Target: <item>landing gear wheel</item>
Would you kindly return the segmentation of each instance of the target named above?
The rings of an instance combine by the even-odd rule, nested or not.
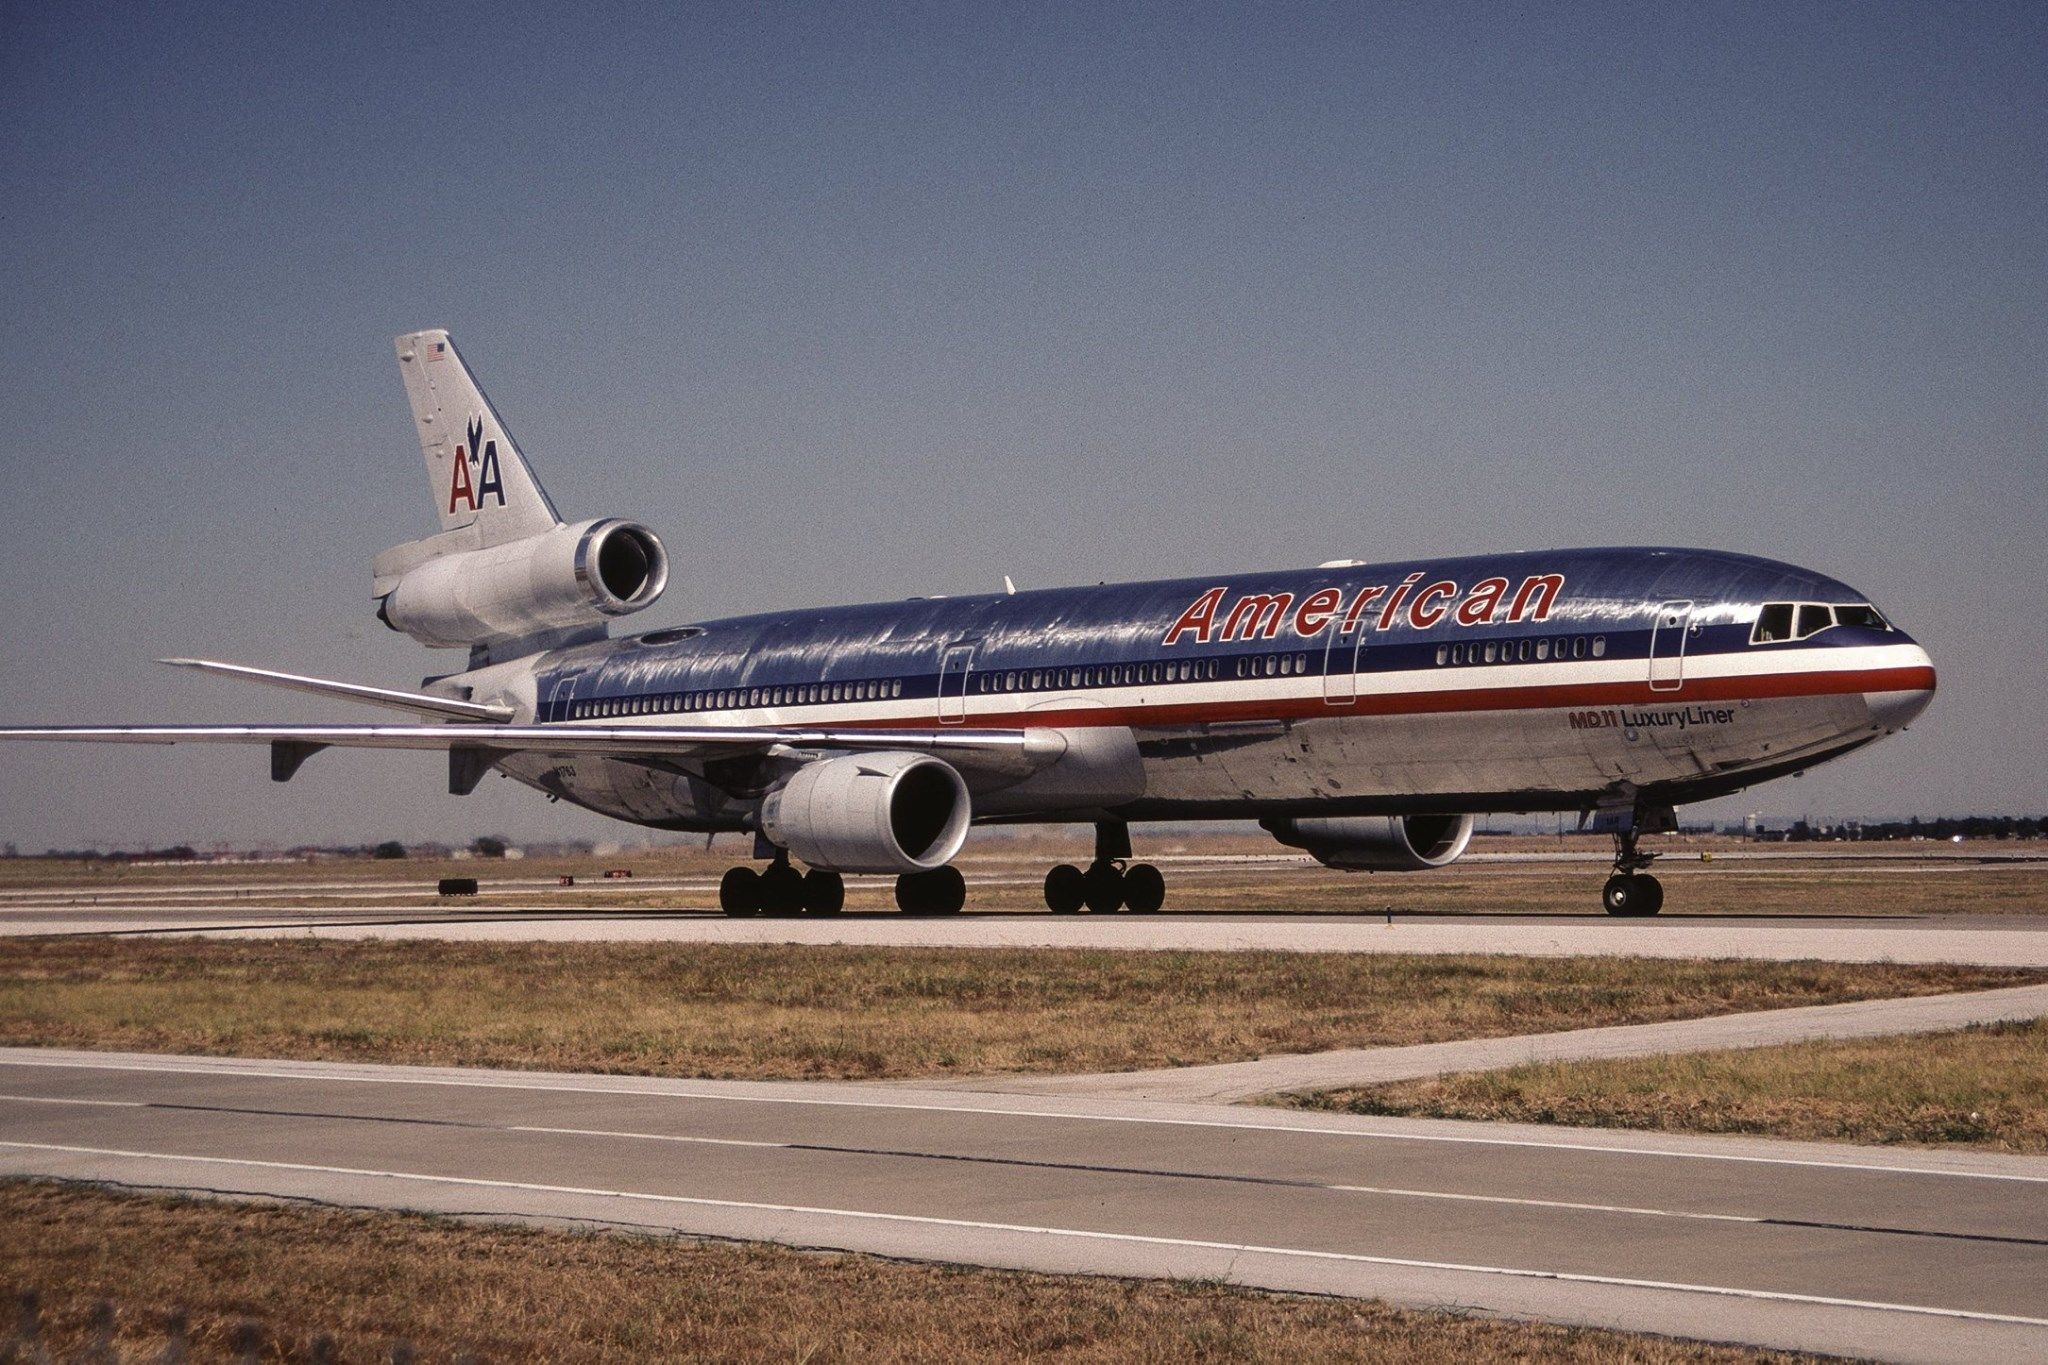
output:
[[[1095,863],[1084,873],[1084,899],[1089,911],[1102,914],[1113,913],[1122,908],[1125,896],[1124,875],[1113,863]]]
[[[728,916],[746,917],[758,914],[762,907],[760,881],[760,874],[750,867],[736,866],[727,870],[721,879],[719,897],[721,910]]]
[[[1067,914],[1080,912],[1086,900],[1086,877],[1079,868],[1070,864],[1062,864],[1050,869],[1044,881],[1044,899],[1052,913]]]
[[[803,912],[812,915],[837,915],[843,910],[845,898],[844,882],[840,873],[811,868],[802,878],[801,900]]]
[[[778,862],[765,869],[759,876],[759,901],[761,912],[769,917],[794,917],[802,912],[803,876],[786,862]]]
[[[1603,889],[1603,905],[1608,915],[1620,917],[1646,917],[1656,915],[1663,904],[1663,891],[1660,883],[1655,877],[1645,874],[1616,874],[1608,879]]]
[[[1140,863],[1128,867],[1122,877],[1123,898],[1130,912],[1147,914],[1157,912],[1163,904],[1166,892],[1163,875],[1154,865]]]
[[[896,899],[900,909],[906,914],[921,915],[945,915],[958,913],[964,906],[966,891],[964,878],[957,868],[947,866],[929,871],[899,876],[896,885]]]

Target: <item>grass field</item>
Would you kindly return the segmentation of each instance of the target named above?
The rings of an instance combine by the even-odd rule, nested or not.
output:
[[[864,1078],[1121,1070],[1701,1016],[1762,1008],[1985,988],[2048,979],[2048,973],[1946,966],[1329,954],[685,945],[73,938],[0,940],[0,1044],[721,1077]]]
[[[1195,1284],[1061,1277],[905,1264],[870,1258],[627,1235],[566,1232],[292,1206],[240,1206],[8,1180],[0,1185],[0,1289],[40,1294],[41,1345],[59,1360],[116,1359],[90,1353],[107,1339],[94,1309],[111,1306],[111,1349],[127,1360],[156,1359],[180,1313],[191,1361],[270,1360],[389,1361],[394,1344],[409,1343],[423,1362],[470,1357],[497,1362],[689,1359],[792,1362],[1114,1361],[1197,1362],[1249,1360],[1715,1362],[1798,1359],[1659,1339]],[[5,1351],[10,1323],[0,1319],[0,1357]]]
[[[0,858],[0,910],[47,900],[53,892],[75,905],[230,905],[478,908],[711,909],[719,872],[749,855],[747,847],[727,837],[714,848],[674,846],[609,856],[495,861],[329,859],[303,863],[135,865]],[[1995,914],[2048,912],[2048,844],[1755,846],[1717,837],[1656,839],[1666,856],[1656,869],[1668,887],[1667,914]],[[1168,910],[1438,913],[1597,913],[1608,839],[1583,835],[1475,839],[1473,853],[1537,856],[1536,862],[1462,862],[1438,873],[1371,876],[1330,871],[1264,838],[1221,833],[1148,837],[1139,830],[1139,857],[1159,859],[1169,878]],[[1043,911],[1038,888],[1046,868],[1059,861],[1087,862],[1088,845],[1074,837],[1035,832],[1018,836],[976,835],[959,862],[970,884],[969,911]],[[893,909],[891,878],[857,876],[848,880],[850,909]],[[475,876],[483,883],[480,897],[446,902],[434,893],[441,876]],[[632,870],[631,879],[606,880],[611,869]]]
[[[2048,1154],[2048,1019],[1910,1037],[1818,1042],[1670,1056],[1531,1065],[1315,1095],[1302,1103],[1351,1113],[1513,1121],[1711,1133],[1739,1133],[1869,1143],[1964,1145],[2014,1153]]]

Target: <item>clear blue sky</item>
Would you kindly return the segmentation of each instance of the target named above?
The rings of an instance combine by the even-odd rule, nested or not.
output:
[[[13,517],[0,546],[0,718],[10,722],[337,718],[339,709],[156,668],[156,656],[195,653],[402,685],[449,666],[371,619],[369,556],[434,527],[389,339],[416,326],[453,329],[566,513],[639,515],[669,540],[675,586],[644,623],[828,601],[1270,567],[1323,560],[1629,542],[1721,545],[1807,564],[1860,586],[1935,652],[1943,695],[1907,737],[1717,809],[1852,814],[2048,808],[2043,587],[2048,501],[2048,6],[1481,6],[36,6],[0,0],[0,451]],[[437,758],[327,753],[277,789],[260,750],[0,750],[0,840],[59,845],[591,833],[608,827],[496,780],[468,800],[441,795]]]

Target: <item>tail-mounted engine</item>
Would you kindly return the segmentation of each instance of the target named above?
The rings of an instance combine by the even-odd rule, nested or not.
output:
[[[668,558],[659,538],[646,526],[618,519],[601,519],[554,527],[541,533],[481,548],[452,548],[435,554],[444,537],[401,547],[378,559],[379,616],[386,624],[431,647],[475,647],[557,631],[599,626],[610,619],[642,610],[659,599],[667,583]]]
[[[1281,818],[1262,820],[1261,825],[1282,843],[1307,850],[1320,864],[1344,870],[1424,870],[1444,867],[1465,853],[1475,824],[1471,815],[1415,815],[1402,817]]]

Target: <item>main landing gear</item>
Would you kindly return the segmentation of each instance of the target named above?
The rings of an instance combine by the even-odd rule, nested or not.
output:
[[[1602,899],[1607,915],[1621,917],[1646,917],[1656,915],[1663,906],[1664,894],[1660,882],[1647,871],[1658,854],[1640,851],[1638,846],[1639,832],[1632,828],[1615,831],[1616,850],[1613,874],[1604,885]]]
[[[816,868],[800,873],[791,864],[786,850],[774,849],[769,866],[761,870],[743,865],[730,868],[721,879],[719,897],[721,911],[731,917],[781,917],[838,915],[844,909],[845,887],[841,874]],[[896,903],[904,913],[916,915],[941,915],[959,913],[967,896],[964,878],[956,868],[948,866],[929,871],[901,876],[896,881]]]
[[[1076,913],[1085,908],[1096,913],[1113,913],[1123,908],[1135,913],[1157,913],[1165,900],[1165,881],[1158,869],[1150,864],[1128,862],[1131,855],[1128,827],[1124,822],[1098,822],[1094,860],[1085,871],[1069,863],[1051,868],[1044,881],[1044,899],[1053,913]]]
[[[790,864],[787,852],[779,849],[768,867],[760,871],[745,865],[729,868],[720,883],[720,907],[727,916],[793,917],[799,915],[836,915],[843,909],[845,897],[843,878],[838,873],[814,869],[800,873]]]

